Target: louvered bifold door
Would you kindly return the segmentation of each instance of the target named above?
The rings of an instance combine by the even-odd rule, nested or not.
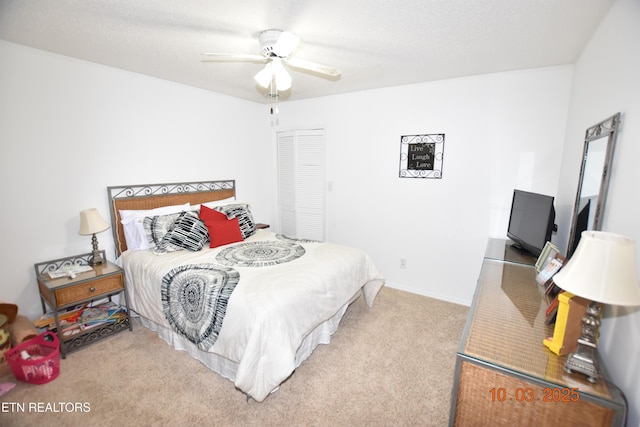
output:
[[[325,241],[325,150],[324,131],[311,131],[299,132],[296,139],[297,158],[296,163],[296,226],[299,237],[316,240]]]
[[[296,223],[296,214],[295,207],[296,199],[295,194],[296,190],[295,181],[295,137],[292,132],[278,133],[278,208],[281,233],[288,236],[294,236],[297,234]]]
[[[301,238],[324,241],[326,237],[325,233],[326,197],[325,193],[326,183],[325,173],[326,167],[325,138],[323,130],[306,130],[280,133],[278,137],[279,179],[279,195],[281,228],[283,233]]]

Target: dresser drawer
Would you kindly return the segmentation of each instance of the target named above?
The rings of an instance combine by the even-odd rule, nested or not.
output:
[[[55,290],[55,293],[57,306],[62,306],[99,296],[103,294],[122,289],[124,289],[123,274],[115,274],[106,277],[93,280],[83,283]]]

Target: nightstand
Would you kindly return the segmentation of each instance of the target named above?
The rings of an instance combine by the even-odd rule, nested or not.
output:
[[[60,355],[65,358],[66,354],[83,346],[126,329],[133,330],[130,320],[123,269],[108,261],[92,267],[89,271],[78,273],[73,277],[66,276],[52,279],[47,273],[71,266],[90,266],[89,261],[92,257],[92,253],[78,255],[34,264],[43,312],[46,313],[47,305],[51,309],[60,343]],[[102,324],[91,328],[77,330],[72,333],[63,333],[61,326],[61,313],[72,307],[105,299],[111,300],[112,296],[125,292],[125,309],[124,316],[119,317],[116,321]],[[104,260],[106,259],[104,251],[101,251]]]

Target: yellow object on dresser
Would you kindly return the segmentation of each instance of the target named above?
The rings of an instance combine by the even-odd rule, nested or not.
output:
[[[583,298],[574,295],[568,292],[561,292],[558,296],[558,307],[553,336],[544,339],[543,344],[555,354],[560,356],[568,354],[577,348],[577,341],[581,334],[582,317],[585,315],[586,309],[590,302]]]

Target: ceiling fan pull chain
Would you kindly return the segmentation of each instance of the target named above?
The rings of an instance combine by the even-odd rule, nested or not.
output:
[[[278,124],[278,115],[279,111],[278,102],[278,89],[276,83],[276,78],[275,73],[271,76],[270,90],[268,95],[270,98],[271,102],[269,110],[272,118],[271,124],[273,126]]]

